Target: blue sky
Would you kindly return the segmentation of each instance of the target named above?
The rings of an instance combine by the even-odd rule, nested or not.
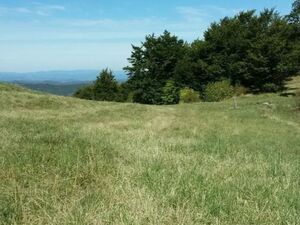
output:
[[[11,72],[23,72],[47,70],[100,69],[108,66],[114,70],[119,70],[128,64],[126,60],[130,56],[131,44],[139,44],[147,34],[153,33],[160,34],[166,29],[188,41],[200,38],[211,22],[216,21],[225,16],[231,16],[242,10],[270,8],[275,7],[281,14],[287,14],[290,10],[293,0],[158,0],[76,0],[48,0],[42,1],[20,0],[0,0],[0,71]]]

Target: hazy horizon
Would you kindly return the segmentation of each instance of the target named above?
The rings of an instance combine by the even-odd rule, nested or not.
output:
[[[70,82],[82,82],[91,81],[95,80],[98,75],[100,74],[101,70],[62,70],[46,71],[24,72],[0,72],[0,81],[9,82],[35,82],[33,83],[40,82],[57,82],[61,83]],[[115,70],[113,73],[117,81],[124,81],[128,78],[125,72],[120,70],[121,71]]]

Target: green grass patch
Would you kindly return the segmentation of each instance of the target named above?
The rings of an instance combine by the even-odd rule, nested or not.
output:
[[[181,104],[174,106],[154,106],[87,101],[70,98],[39,94],[25,90],[15,91],[8,86],[1,85],[0,93],[0,224],[229,224],[299,224],[300,202],[300,182],[299,178],[300,164],[300,113],[295,111],[296,101],[294,96],[285,97],[275,94],[238,97],[238,108],[234,110],[232,100],[216,103]]]

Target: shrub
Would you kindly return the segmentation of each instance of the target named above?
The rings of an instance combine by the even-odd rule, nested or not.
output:
[[[234,93],[234,89],[231,85],[229,80],[224,80],[208,84],[205,89],[204,96],[205,100],[209,102],[216,102],[221,101],[228,98],[233,97]]]
[[[129,92],[128,96],[127,97],[126,102],[132,103],[133,102],[134,92]]]
[[[79,90],[75,92],[74,97],[80,98],[82,99],[93,100],[94,98],[94,90],[93,85],[88,85],[90,86],[86,86],[79,89]]]
[[[135,82],[136,87],[137,88],[133,89],[133,102],[137,103],[146,104],[160,105],[163,103],[162,100],[162,93],[163,89],[162,85],[158,82],[150,79],[145,79],[136,83]]]
[[[191,103],[200,101],[200,96],[198,92],[193,90],[194,89],[189,88],[185,88],[180,90],[180,102],[185,103]]]
[[[174,81],[170,80],[169,79],[163,89],[163,91],[162,100],[164,104],[178,104],[179,102],[179,91],[177,87],[175,85]]]
[[[273,83],[266,83],[268,84],[264,84],[263,87],[263,91],[265,92],[269,92],[271,93],[280,91],[282,88],[282,87]]]
[[[118,85],[118,93],[117,91],[115,101],[118,102],[127,102],[128,97],[130,92],[130,90],[127,84],[128,83],[122,83]]]
[[[237,96],[239,96],[247,94],[249,91],[246,87],[239,85],[238,85],[234,87],[234,94]]]

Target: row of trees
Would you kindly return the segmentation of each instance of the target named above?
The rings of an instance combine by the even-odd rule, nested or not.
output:
[[[128,94],[134,102],[149,104],[170,104],[179,102],[179,89],[189,88],[199,93],[204,97],[207,87],[216,82],[229,81],[232,86],[243,86],[251,92],[275,92],[284,88],[285,81],[297,73],[300,69],[300,0],[296,0],[291,12],[288,16],[282,16],[272,9],[257,13],[253,10],[240,13],[232,18],[226,17],[219,22],[211,24],[210,28],[205,32],[203,40],[197,40],[190,44],[166,31],[160,36],[151,35],[147,36],[145,41],[139,46],[134,46],[131,56],[128,60],[130,65],[123,69],[130,75],[126,84],[118,85],[115,81],[110,71],[105,70],[101,73],[110,74],[110,86],[104,76],[98,77],[93,88],[85,89],[94,92],[91,99],[102,100],[112,100],[123,101],[128,99]]]

